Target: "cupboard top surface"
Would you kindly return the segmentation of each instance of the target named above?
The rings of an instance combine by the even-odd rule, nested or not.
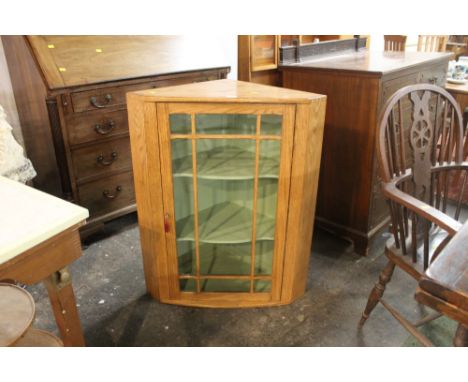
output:
[[[451,53],[432,52],[374,52],[366,50],[361,50],[363,51],[341,54],[322,56],[298,63],[285,64],[281,66],[281,70],[298,69],[319,69],[361,72],[383,74],[419,65],[425,63],[441,61],[447,61],[451,58]]]
[[[307,92],[288,89],[233,80],[218,80],[206,82],[196,83],[134,92],[132,94],[146,98],[146,100],[156,102],[202,102],[257,103],[309,103],[317,99],[325,98],[327,96]]]
[[[54,89],[133,78],[211,68],[227,67],[228,63],[219,47],[204,43],[198,37],[184,36],[165,36],[28,36],[27,38],[42,72],[49,89]]]

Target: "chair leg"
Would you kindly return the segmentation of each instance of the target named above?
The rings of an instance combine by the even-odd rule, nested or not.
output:
[[[468,347],[468,329],[465,325],[459,324],[457,328],[453,342],[454,346],[461,347]]]
[[[368,301],[358,326],[363,326],[370,314],[382,297],[386,287],[386,284],[390,281],[394,271],[395,267],[395,263],[389,260],[387,264],[380,274],[379,276],[379,280],[374,287],[371,292],[369,296]]]

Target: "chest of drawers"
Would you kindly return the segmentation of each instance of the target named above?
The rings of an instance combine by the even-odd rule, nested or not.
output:
[[[89,209],[91,215],[85,230],[93,230],[109,220],[135,210],[135,202],[125,94],[132,91],[226,78],[230,68],[223,65],[224,59],[205,48],[195,58],[187,46],[191,42],[180,36],[6,36],[2,39],[12,80],[27,152],[35,167],[38,174],[34,182],[35,187],[72,201]]]

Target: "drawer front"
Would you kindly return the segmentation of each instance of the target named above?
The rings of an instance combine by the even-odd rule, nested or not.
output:
[[[75,171],[75,175],[78,181],[91,176],[104,175],[112,171],[127,169],[131,169],[131,155],[129,137],[111,140],[97,144],[78,149],[72,151],[72,158]]]
[[[218,79],[218,75],[214,74],[205,74],[195,73],[193,74],[186,74],[183,76],[146,82],[137,84],[122,86],[105,88],[86,91],[75,92],[71,94],[71,98],[74,112],[81,112],[95,110],[102,110],[126,106],[126,93],[128,92],[153,88],[198,82]]]
[[[419,73],[413,73],[408,75],[407,75],[383,82],[382,87],[382,98],[381,107],[383,107],[384,103],[398,90],[403,87],[408,85],[417,84],[419,79]]]
[[[128,135],[128,118],[126,110],[120,110],[116,111],[101,111],[79,114],[72,114],[67,120],[67,127],[70,146],[82,143],[104,140],[111,137],[119,135]]]
[[[382,98],[381,107],[385,103],[388,98],[395,92],[404,86],[421,83],[429,83],[437,85],[442,87],[445,85],[445,81],[447,69],[445,64],[439,65],[423,69],[418,72],[413,73],[409,74],[390,80],[383,82],[382,87]],[[408,106],[410,106],[409,101],[408,102]]]
[[[118,107],[125,107],[126,103],[126,94],[127,92],[145,89],[152,86],[148,83],[143,83],[141,84],[106,88],[77,92],[71,94],[71,98],[74,112],[81,112],[97,110],[103,110]]]
[[[126,172],[120,174],[108,177],[84,184],[78,187],[79,204],[89,209],[91,217],[105,214],[126,207],[131,204],[135,203],[133,177],[131,172]]]
[[[423,83],[428,83],[443,87],[445,86],[447,71],[447,65],[440,65],[423,70],[419,73],[419,77],[418,82]]]

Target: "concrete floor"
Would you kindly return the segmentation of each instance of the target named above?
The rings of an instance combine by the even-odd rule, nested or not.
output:
[[[79,311],[88,346],[401,346],[408,337],[407,333],[382,306],[378,305],[362,330],[358,330],[357,324],[368,295],[386,261],[383,252],[384,243],[389,234],[384,233],[375,240],[368,257],[362,258],[355,254],[351,244],[316,228],[314,236],[306,294],[291,305],[271,308],[239,309],[200,309],[161,304],[146,294],[143,273],[138,228],[135,213],[113,221],[85,247],[83,256],[71,266],[74,287]],[[411,319],[417,319],[427,312],[425,308],[417,305],[413,297],[415,286],[413,279],[397,269],[386,292],[387,300],[397,306]],[[45,289],[41,284],[30,288],[37,305],[37,316],[35,326],[57,332]]]

